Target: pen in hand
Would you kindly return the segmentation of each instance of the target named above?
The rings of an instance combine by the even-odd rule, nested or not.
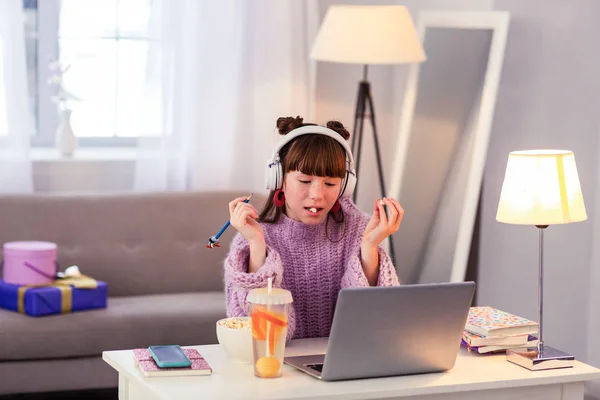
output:
[[[206,247],[209,248],[220,247],[219,242],[218,244],[219,240],[220,237],[229,226],[230,224],[230,220],[228,220],[219,231],[216,235],[210,237],[208,243]],[[248,203],[252,197],[253,195],[254,194],[250,194],[244,201],[244,203]]]

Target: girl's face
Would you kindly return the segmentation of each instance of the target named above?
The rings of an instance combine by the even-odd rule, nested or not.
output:
[[[285,195],[286,215],[291,219],[311,225],[318,224],[324,221],[339,196],[342,178],[322,177],[310,175],[306,175],[299,171],[289,171],[285,176],[283,186],[283,191]]]

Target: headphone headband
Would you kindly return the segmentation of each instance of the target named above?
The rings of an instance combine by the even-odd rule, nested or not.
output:
[[[337,132],[328,128],[316,125],[310,125],[293,129],[280,140],[275,147],[270,160],[274,161],[279,158],[279,150],[298,136],[313,134],[319,134],[331,137],[343,146],[345,150],[349,163],[349,167],[353,172],[354,168],[354,161],[352,153],[347,141]]]
[[[356,184],[356,178],[353,155],[349,145],[345,139],[340,134],[333,130],[325,127],[314,125],[308,125],[293,130],[286,135],[279,141],[275,147],[270,160],[267,161],[265,173],[265,181],[267,190],[276,190],[282,187],[284,173],[279,154],[280,150],[287,144],[299,136],[312,134],[328,136],[341,144],[345,151],[346,155],[346,174],[342,182],[340,193],[340,197],[345,196],[350,196],[352,193]]]

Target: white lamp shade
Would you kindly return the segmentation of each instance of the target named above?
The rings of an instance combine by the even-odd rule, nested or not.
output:
[[[313,45],[310,57],[317,60],[332,62],[368,64],[394,64],[420,62],[425,61],[426,57],[416,31],[411,17],[406,7],[402,6],[358,6],[336,5],[329,7]]]
[[[587,217],[574,156],[573,152],[564,150],[530,150],[510,152],[508,159],[505,176],[501,192],[496,218],[500,222],[515,224],[542,225],[563,224],[584,221]]]

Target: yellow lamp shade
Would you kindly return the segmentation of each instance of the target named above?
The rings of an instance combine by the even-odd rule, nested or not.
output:
[[[329,7],[313,45],[310,57],[315,60],[345,63],[374,64],[394,64],[420,62],[425,61],[426,57],[416,31],[411,17],[406,7],[402,6],[367,6],[335,5]]]
[[[544,225],[563,224],[584,221],[587,217],[574,156],[573,152],[564,150],[528,150],[526,151],[514,151],[509,154],[505,175],[498,206],[496,218],[499,222],[528,225]]]

